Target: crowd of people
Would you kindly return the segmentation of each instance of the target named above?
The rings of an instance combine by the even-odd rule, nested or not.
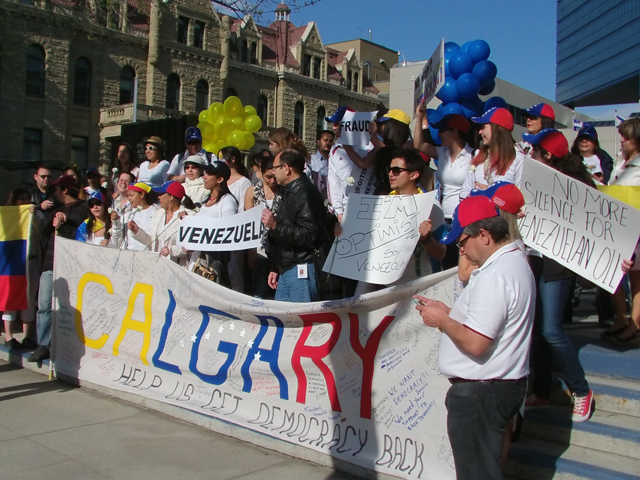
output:
[[[417,307],[426,325],[441,328],[440,369],[453,383],[447,399],[449,433],[459,478],[475,478],[478,467],[495,479],[514,418],[524,402],[528,409],[550,405],[552,358],[558,364],[574,399],[573,422],[587,421],[596,405],[576,351],[563,329],[577,280],[573,272],[522,243],[516,222],[525,201],[519,191],[525,158],[532,158],[595,189],[596,184],[640,186],[640,119],[628,119],[618,127],[623,146],[616,162],[599,146],[596,129],[585,123],[571,146],[563,134],[554,128],[555,113],[550,105],[540,104],[528,108],[527,132],[518,143],[513,138],[514,119],[506,108],[493,108],[470,121],[460,114],[446,115],[435,124],[442,144],[437,146],[430,135],[425,106],[419,105],[412,137],[410,116],[399,110],[379,111],[369,128],[372,140],[366,149],[341,144],[340,122],[348,109],[342,106],[327,120],[333,128],[317,132],[317,151],[311,155],[301,140],[287,128],[276,128],[269,133],[269,147],[251,153],[247,161],[236,147],[226,147],[216,153],[203,151],[201,131],[193,126],[185,132],[185,149],[168,161],[164,141],[155,135],[145,139],[145,161],[139,164],[131,145],[121,144],[109,179],[92,166],[81,172],[74,164],[65,168],[58,179],[43,165],[34,173],[35,187],[31,191],[19,188],[11,192],[8,205],[30,204],[33,217],[29,269],[36,282],[29,286],[30,310],[4,313],[6,346],[16,349],[35,349],[28,361],[41,361],[50,355],[54,236],[59,236],[108,248],[155,252],[194,272],[206,271],[219,284],[256,297],[291,302],[311,302],[327,295],[350,296],[386,287],[343,280],[334,292],[325,291],[333,282],[319,282],[323,259],[334,238],[339,236],[349,194],[418,195],[435,189],[446,221],[436,229],[429,220],[419,225],[419,240],[399,284],[455,266],[466,288],[452,309],[419,296]],[[177,246],[177,232],[186,214],[221,219],[263,205],[262,222],[265,226],[260,248],[228,252],[193,252]],[[602,337],[623,345],[636,345],[640,335],[640,267],[633,256],[621,265],[627,274],[614,296],[598,290],[598,310],[604,329]],[[20,316],[25,327],[22,343],[12,337],[11,322]],[[627,316],[627,293],[631,293],[631,316]]]

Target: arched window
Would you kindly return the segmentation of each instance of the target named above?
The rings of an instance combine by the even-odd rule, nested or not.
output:
[[[300,139],[304,139],[304,105],[302,101],[298,101],[295,105],[294,116],[294,132]]]
[[[180,77],[176,74],[170,74],[167,79],[166,102],[165,106],[167,109],[180,110]]]
[[[90,106],[91,80],[91,63],[85,58],[81,57],[76,60],[75,66],[74,83],[74,105],[85,106]]]
[[[258,64],[257,57],[257,43],[252,41],[250,51],[251,56],[250,63],[255,65]]]
[[[359,76],[358,72],[354,72],[353,77],[353,91],[356,92],[358,91],[359,80]]]
[[[44,98],[45,73],[45,53],[43,48],[39,45],[34,44],[29,47],[27,51],[26,84],[26,94],[27,96]]]
[[[242,40],[241,49],[241,61],[247,63],[249,62],[249,53],[247,40]]]
[[[227,88],[224,93],[223,100],[223,101],[232,96],[238,96],[236,91],[232,88]]]
[[[352,72],[349,71],[347,74],[347,82],[346,86],[348,90],[351,90],[352,88]]]
[[[135,71],[130,66],[126,66],[121,69],[119,92],[119,104],[126,104],[134,102],[135,84]]]
[[[325,118],[326,116],[326,111],[324,106],[320,106],[317,111],[317,123],[316,128],[317,132],[328,129],[327,128],[327,126]]]
[[[266,96],[260,95],[258,98],[256,107],[257,115],[261,118],[263,125],[267,125],[268,115],[268,100]]]
[[[209,85],[207,81],[202,79],[197,82],[196,87],[196,112],[201,112],[209,107]]]

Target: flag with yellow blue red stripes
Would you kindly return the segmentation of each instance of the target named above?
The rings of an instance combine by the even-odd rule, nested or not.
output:
[[[29,210],[30,205],[6,206],[0,207],[0,311],[27,310],[27,254],[32,215]]]

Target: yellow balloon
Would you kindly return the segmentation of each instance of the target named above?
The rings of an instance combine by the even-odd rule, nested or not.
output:
[[[209,121],[209,117],[210,115],[208,110],[204,110],[199,113],[199,122],[204,123]]]
[[[221,117],[216,120],[214,127],[215,134],[222,139],[226,139],[229,135],[235,128],[233,124],[229,118],[225,117]]]
[[[245,127],[247,132],[254,133],[260,130],[260,129],[262,125],[262,120],[257,115],[253,115],[246,118],[245,123]]]
[[[202,124],[200,128],[202,135],[204,141],[211,141],[213,136],[214,136],[214,128],[212,124],[207,122],[207,123]]]
[[[243,117],[244,115],[244,109],[241,100],[235,96],[231,96],[226,99],[224,103],[224,109],[227,116],[231,118],[238,116]]]
[[[244,122],[243,118],[239,117],[233,117],[231,120],[234,125],[235,129],[240,130],[244,130]]]
[[[238,130],[234,130],[228,134],[227,141],[228,145],[236,146],[237,148],[241,149],[241,145],[242,147],[244,142],[244,137],[243,132],[242,132]]]
[[[247,150],[251,148],[255,145],[255,138],[253,133],[248,132],[244,132],[245,140],[245,149],[247,149]]]
[[[213,152],[217,151],[218,148],[216,144],[212,142],[208,142],[208,143],[203,144],[203,149],[208,152]]]
[[[224,106],[222,103],[218,102],[214,102],[209,108],[209,112],[216,121],[219,117],[224,116],[225,112]]]
[[[246,117],[252,116],[253,115],[257,115],[257,111],[256,110],[253,106],[249,105],[244,106],[244,110]]]

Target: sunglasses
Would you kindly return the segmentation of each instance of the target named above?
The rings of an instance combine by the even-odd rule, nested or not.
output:
[[[196,171],[199,167],[197,165],[193,164],[188,164],[184,166],[184,169],[187,170],[192,169],[196,169]]]
[[[145,145],[145,150],[148,151],[155,151],[159,149],[156,146],[152,145],[147,145],[146,147]]]
[[[189,145],[198,145],[203,143],[201,142],[203,141],[195,139],[197,140],[192,140],[185,142]]]
[[[45,179],[50,179],[54,177],[51,175],[38,175],[40,178],[44,180]]]
[[[391,167],[387,169],[387,171],[389,174],[393,174],[394,176],[398,176],[403,172],[408,171],[406,172],[410,171],[409,169],[395,166],[396,167]]]
[[[456,241],[456,244],[459,249],[462,248],[464,248],[467,242],[470,238],[472,238],[471,236],[467,236],[464,240],[460,241],[461,240]]]
[[[277,165],[273,165],[273,169],[277,169],[285,166],[287,164],[281,164]]]

